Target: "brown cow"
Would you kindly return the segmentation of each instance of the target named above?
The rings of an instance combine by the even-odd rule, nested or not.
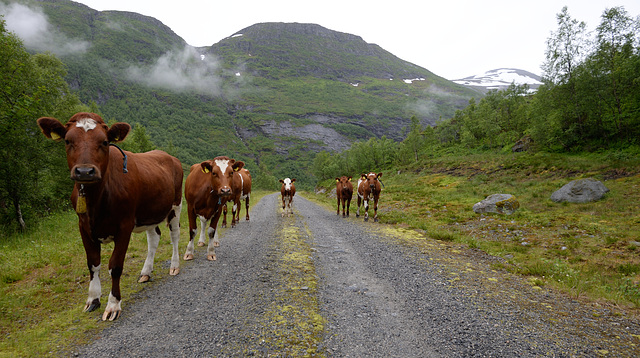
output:
[[[377,174],[373,173],[366,174],[362,173],[358,181],[357,188],[357,193],[358,197],[357,202],[357,210],[356,217],[359,217],[361,202],[364,202],[364,206],[365,212],[364,217],[364,221],[368,221],[369,216],[368,215],[369,201],[372,197],[374,201],[374,221],[378,222],[377,212],[379,196],[381,191],[381,185],[379,179],[382,175],[382,173]]]
[[[250,173],[247,169],[243,168],[234,172],[234,176],[232,190],[232,194],[228,201],[232,201],[232,218],[231,227],[233,228],[239,221],[241,205],[241,201],[245,199],[246,213],[246,220],[249,221],[249,205],[251,189],[251,183],[252,179]],[[225,202],[223,209],[223,218],[222,227],[226,227],[226,223],[227,207]]]
[[[100,258],[101,244],[114,242],[114,249],[108,264],[112,280],[112,287],[102,319],[114,320],[121,314],[121,300],[120,279],[132,232],[147,232],[148,251],[139,282],[148,282],[153,268],[155,254],[160,238],[159,224],[166,220],[170,229],[173,251],[169,274],[176,275],[179,271],[178,243],[179,239],[179,218],[181,209],[183,172],[179,160],[161,151],[153,151],[146,153],[132,153],[114,148],[110,143],[124,140],[130,129],[130,124],[116,123],[109,128],[98,114],[90,113],[77,113],[64,125],[56,119],[47,117],[38,118],[38,124],[46,137],[59,141],[64,139],[70,176],[75,182],[71,196],[71,200],[79,219],[79,228],[86,254],[90,277],[89,292],[84,311],[89,313],[100,306],[101,288],[99,273],[101,267]]]
[[[207,221],[211,220],[208,232],[209,240],[207,254],[207,260],[216,260],[215,247],[220,245],[216,233],[218,223],[223,207],[232,194],[233,171],[243,168],[244,162],[236,161],[225,156],[219,156],[211,160],[205,161],[201,163],[192,165],[185,183],[185,195],[188,207],[189,231],[190,238],[183,260],[190,260],[194,258],[194,238],[197,234],[196,216],[200,218],[201,225],[198,246],[204,246],[206,240],[204,230]]]
[[[342,205],[342,213],[343,217],[349,217],[349,208],[353,193],[353,186],[351,182],[352,177],[341,176],[343,177],[336,178],[336,185],[337,207],[337,215],[341,214],[340,213],[340,205]],[[346,208],[346,216],[345,213],[345,206]]]
[[[286,212],[290,217],[293,213],[291,206],[292,205],[292,201],[296,191],[294,183],[296,179],[285,178],[284,180],[282,179],[278,180],[282,183],[281,189],[282,205],[283,210],[282,215],[283,218]]]

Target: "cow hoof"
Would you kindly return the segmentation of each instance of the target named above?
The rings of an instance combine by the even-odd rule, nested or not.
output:
[[[185,261],[193,260],[194,259],[194,255],[192,254],[185,254],[183,258],[184,262]]]
[[[226,228],[226,224],[224,222],[222,225],[221,223],[221,228]]]
[[[145,283],[149,281],[150,281],[150,276],[148,275],[141,275],[138,281],[138,283]]]
[[[220,242],[216,241],[214,241],[213,244],[214,247],[218,247],[220,246]]]
[[[286,214],[282,213],[282,217],[286,216],[284,215]]]
[[[205,244],[204,242],[199,241],[197,244],[198,247],[202,247],[206,245]]]
[[[368,222],[368,217],[365,217],[364,220],[366,222]]]
[[[170,268],[170,275],[174,276],[179,274],[180,270],[179,268]]]
[[[210,261],[215,261],[217,260],[216,255],[208,255],[207,258]]]
[[[98,299],[94,299],[91,303],[87,303],[84,308],[83,311],[84,312],[91,312],[100,307],[100,300]]]
[[[374,218],[374,222],[378,222],[378,218]]]
[[[119,317],[121,312],[120,310],[112,311],[110,312],[105,310],[104,314],[103,314],[102,319],[103,321],[110,320],[108,321],[113,321]]]

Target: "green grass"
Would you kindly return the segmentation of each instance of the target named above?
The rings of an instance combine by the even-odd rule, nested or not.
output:
[[[541,285],[558,289],[571,295],[597,300],[604,300],[636,308],[640,308],[640,248],[634,242],[640,241],[640,161],[637,156],[614,157],[612,153],[581,155],[552,154],[546,153],[492,154],[488,153],[468,154],[451,153],[439,155],[409,168],[386,170],[383,177],[384,187],[379,204],[380,222],[413,229],[432,239],[459,242],[493,255],[505,258],[511,264],[503,266],[516,273],[533,278]],[[589,177],[601,180],[610,190],[602,200],[584,204],[554,203],[549,198],[553,192],[572,180]],[[472,211],[473,204],[494,193],[514,194],[520,203],[520,210],[509,216],[496,214],[478,215]],[[316,195],[317,200],[322,201],[335,208],[335,199],[328,199],[326,195]],[[335,185],[332,181],[320,183],[330,189]],[[352,213],[356,205],[353,199]]]
[[[88,292],[89,280],[85,254],[78,230],[77,217],[74,212],[64,212],[45,218],[26,233],[13,235],[0,241],[0,357],[68,356],[74,346],[87,343],[94,339],[96,332],[109,326],[111,322],[103,322],[101,318],[111,286],[111,281],[106,267],[114,245],[103,245],[101,261],[105,269],[101,270],[102,292],[102,307],[90,313],[82,312]],[[121,282],[123,315],[127,315],[127,307],[134,299],[134,294],[153,284],[141,284],[137,282],[147,252],[146,233],[133,234],[128,251]],[[160,283],[169,273],[162,263],[170,260],[172,249],[168,232],[165,228],[156,255],[152,280]],[[181,217],[181,236],[179,244],[180,255],[184,253],[188,240],[188,222],[185,203]],[[258,202],[267,192],[252,192],[252,205]]]

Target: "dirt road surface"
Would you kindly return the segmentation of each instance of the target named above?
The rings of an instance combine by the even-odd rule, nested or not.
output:
[[[637,317],[614,306],[585,302],[532,285],[526,279],[495,268],[501,260],[458,244],[428,239],[412,231],[399,229],[355,218],[355,207],[351,218],[346,219],[299,196],[294,199],[294,216],[282,218],[278,193],[265,197],[251,209],[251,222],[241,221],[235,228],[222,231],[216,262],[206,261],[206,248],[198,248],[194,261],[182,263],[181,274],[152,283],[135,297],[123,303],[123,316],[99,334],[91,345],[77,348],[72,355],[82,357],[368,357],[640,357],[640,326]],[[160,262],[155,270],[166,269]]]

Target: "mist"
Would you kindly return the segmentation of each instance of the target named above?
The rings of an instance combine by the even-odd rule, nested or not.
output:
[[[59,56],[85,53],[90,46],[89,42],[85,41],[70,39],[64,35],[54,30],[49,23],[46,15],[38,8],[33,8],[20,4],[14,3],[7,5],[0,3],[0,13],[4,16],[7,30],[16,34],[23,42],[28,49],[40,52],[50,52]]]
[[[180,51],[171,51],[158,58],[152,66],[142,66],[132,65],[126,70],[126,75],[129,80],[144,84],[153,87],[159,87],[179,92],[184,91],[194,91],[201,94],[216,96],[220,96],[223,94],[222,87],[223,81],[220,75],[221,71],[221,63],[214,57],[209,55],[205,56],[198,53],[196,49],[190,46],[187,46]]]

